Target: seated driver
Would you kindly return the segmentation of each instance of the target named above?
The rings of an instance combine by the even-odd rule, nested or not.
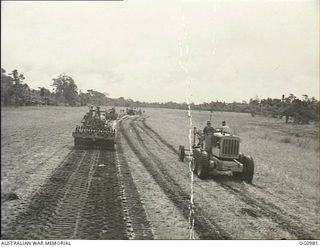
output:
[[[94,112],[93,107],[92,105],[89,110],[90,111],[86,113],[81,121],[81,123],[85,124],[86,125],[87,125],[92,121],[93,117],[93,110]]]
[[[231,133],[230,129],[228,125],[226,125],[226,121],[222,121],[222,123],[221,132],[224,133],[230,134]]]

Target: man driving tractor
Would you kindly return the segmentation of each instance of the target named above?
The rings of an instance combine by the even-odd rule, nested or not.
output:
[[[221,132],[224,133],[230,134],[231,133],[230,129],[228,125],[226,125],[226,121],[222,121],[222,123]]]
[[[86,125],[90,124],[92,122],[94,110],[92,105],[89,110],[84,116],[81,122],[82,123]]]

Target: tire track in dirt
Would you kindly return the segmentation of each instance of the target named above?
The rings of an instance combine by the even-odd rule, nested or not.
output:
[[[126,132],[120,124],[120,130],[129,146],[135,154],[146,169],[168,197],[181,212],[187,221],[189,217],[189,195],[183,191],[177,183],[170,177],[166,171],[166,169],[158,158],[153,153],[149,151],[148,147],[144,144],[142,139],[137,130],[133,124],[132,119],[129,124],[132,128],[139,141],[139,143],[143,148],[146,152],[146,154],[142,154],[135,146]],[[209,222],[206,218],[203,211],[196,205],[196,209],[199,213],[195,220],[195,230],[201,239],[230,239],[230,236],[219,228],[213,221]]]
[[[17,216],[16,220],[6,229],[2,229],[2,239],[40,239],[44,237],[44,233],[50,228],[51,220],[60,198],[64,191],[64,188],[76,168],[84,158],[85,154],[78,151],[72,150],[60,164],[56,170],[41,189],[34,195],[27,209]]]
[[[121,188],[119,180],[117,167],[115,163],[115,156],[114,152],[107,151],[85,150],[72,150],[46,182],[31,199],[30,203],[25,211],[19,214],[14,222],[7,227],[7,229],[2,229],[2,239],[128,239],[128,227],[124,218],[122,198],[120,194]]]
[[[59,166],[63,165],[70,156],[74,155],[72,150],[63,150],[58,156],[51,159],[43,166],[40,167],[39,170],[27,177],[32,180],[32,184],[28,183],[24,186],[18,189],[11,189],[11,192],[17,192],[17,194],[21,196],[16,200],[3,200],[1,204],[1,232],[6,232],[4,231],[16,221],[17,216],[26,211],[28,207],[34,196],[38,194],[39,190],[41,189],[41,185],[45,184],[48,180],[49,174],[53,174],[59,167]],[[4,180],[2,184],[5,187],[2,187],[3,191],[8,188],[3,188],[6,187],[6,180]],[[24,177],[18,179],[26,179],[25,175]],[[26,171],[26,175],[29,175],[28,171]],[[23,166],[22,169],[26,169]],[[24,165],[27,166],[27,164]]]
[[[88,192],[88,187],[90,184],[91,177],[90,176],[90,171],[95,163],[99,152],[95,151],[84,151],[84,153],[90,155],[85,155],[83,159],[81,159],[72,175],[71,175],[65,188],[64,193],[57,206],[55,210],[54,215],[47,238],[50,239],[66,239],[73,238],[77,233],[79,221],[80,213],[84,205]]]
[[[128,145],[124,137],[119,130],[119,140],[123,153],[118,155],[123,165],[123,158],[124,158],[134,182],[135,187],[139,194],[139,203],[141,202],[143,208],[147,219],[151,228],[152,235],[152,239],[162,240],[163,239],[171,240],[188,239],[190,231],[189,228],[189,224],[180,212],[178,208],[176,208],[156,182],[148,171]],[[195,235],[198,240],[200,238],[196,235]],[[126,124],[122,125],[127,128]],[[132,137],[131,132],[129,137]],[[132,203],[129,204],[131,207]]]
[[[119,167],[120,176],[122,181],[123,190],[125,194],[126,200],[126,207],[125,209],[127,214],[130,219],[129,226],[132,227],[133,234],[132,239],[142,239],[140,240],[146,239],[150,240],[154,238],[151,225],[147,217],[144,207],[141,202],[140,196],[132,177],[127,161],[124,154],[123,148],[120,141],[118,140],[116,149],[117,151],[116,155],[118,156],[116,160],[118,162],[120,162]],[[116,139],[120,138],[119,133]]]
[[[257,215],[262,214],[267,217],[270,218],[279,225],[279,227],[295,236],[299,239],[315,239],[310,234],[302,229],[298,224],[295,224],[289,220],[293,219],[298,222],[300,219],[293,215],[289,215],[280,208],[272,203],[268,202],[261,198],[254,198],[238,188],[234,188],[231,184],[226,183],[223,178],[222,180],[215,180],[219,185],[229,192],[236,196],[242,201],[250,206],[255,206],[258,210]],[[173,147],[165,141],[163,139],[158,133],[145,123],[145,118],[141,121],[146,128],[144,130],[147,135],[155,141],[155,137],[151,137],[150,131],[157,137],[156,138],[166,146],[172,151],[176,154],[176,151],[172,149]],[[261,191],[263,189],[258,186],[253,186]]]
[[[79,239],[90,239],[94,240],[99,239],[128,239],[126,222],[125,222],[121,200],[120,191],[120,185],[117,174],[117,168],[115,164],[115,156],[113,151],[101,150],[98,160],[94,165],[94,170],[92,170],[92,180],[88,189],[88,194],[81,212],[78,224],[77,233],[74,234],[74,238]]]
[[[99,151],[85,151],[95,154],[85,162],[76,177],[81,180],[71,181],[70,186],[71,189],[63,201],[61,206],[62,210],[56,219],[56,223],[50,230],[48,238],[59,239],[90,239],[94,240],[99,239],[128,239],[128,233],[123,211],[123,206],[120,195],[120,185],[115,162],[115,154],[111,151],[101,150]]]

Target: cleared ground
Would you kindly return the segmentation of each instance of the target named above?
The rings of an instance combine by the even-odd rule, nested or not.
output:
[[[179,162],[177,158],[177,147],[182,144],[188,147],[188,118],[185,110],[147,109],[143,116],[129,116],[118,123],[117,152],[73,150],[73,140],[71,134],[87,108],[51,108],[3,108],[2,113],[1,139],[2,227],[2,238],[40,239],[38,238],[68,239],[188,239],[190,235],[189,223],[190,217],[189,207],[191,184],[188,162]],[[195,238],[206,239],[301,239],[320,238],[319,227],[319,150],[317,126],[298,126],[286,125],[280,120],[257,117],[253,118],[248,114],[224,113],[213,113],[214,127],[225,119],[233,131],[241,136],[241,151],[253,157],[256,164],[256,171],[252,186],[236,180],[229,176],[212,176],[206,180],[195,178],[193,183],[194,197],[194,233]],[[205,122],[211,116],[206,112],[192,112],[193,125],[203,127]]]

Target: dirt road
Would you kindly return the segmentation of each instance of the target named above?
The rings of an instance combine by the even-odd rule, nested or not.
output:
[[[254,184],[250,185],[233,179],[229,176],[211,176],[205,180],[194,178],[193,186],[194,194],[194,213],[190,215],[190,197],[191,183],[188,162],[179,162],[177,158],[177,149],[169,143],[147,124],[147,117],[129,116],[119,121],[116,152],[96,150],[71,150],[30,201],[29,205],[2,231],[2,239],[188,239],[192,237],[199,239],[308,239],[319,238],[319,232],[306,222],[304,215],[295,215],[295,205],[281,201],[281,195],[267,191]],[[194,219],[194,232],[190,234],[190,224]]]

